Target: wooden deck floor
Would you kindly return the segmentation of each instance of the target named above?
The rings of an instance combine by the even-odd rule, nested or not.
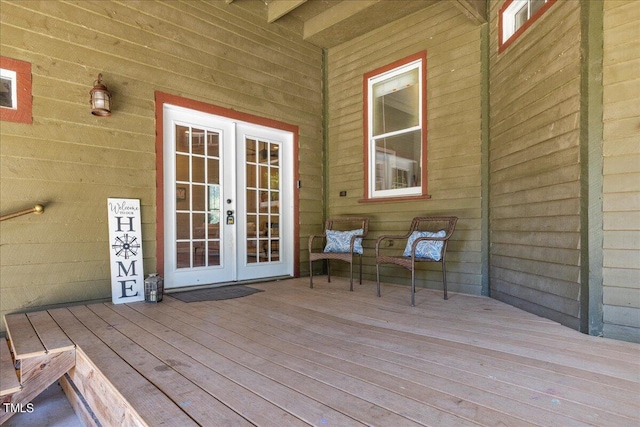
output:
[[[307,278],[253,285],[266,291],[234,300],[184,303],[168,295],[161,304],[138,303],[126,305],[97,304],[49,311],[86,357],[90,358],[149,425],[208,426],[245,425],[272,426],[304,425],[327,426],[456,426],[460,425],[509,426],[533,425],[544,426],[637,426],[640,422],[640,345],[587,336],[492,299],[454,294],[445,302],[440,291],[419,290],[415,307],[410,307],[408,287],[383,286],[383,298],[376,298],[374,284],[366,283],[348,293],[348,282],[337,278],[330,285],[320,276],[310,290]]]

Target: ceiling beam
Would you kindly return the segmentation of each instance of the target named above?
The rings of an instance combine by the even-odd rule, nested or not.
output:
[[[381,0],[345,0],[304,22],[303,37],[305,40],[340,23],[378,3]]]
[[[459,9],[470,19],[476,24],[483,24],[487,22],[486,11],[486,1],[482,0],[454,0],[454,3],[458,9]]]
[[[306,2],[308,0],[272,0],[268,5],[267,16],[268,14],[268,22],[272,23],[278,19]]]

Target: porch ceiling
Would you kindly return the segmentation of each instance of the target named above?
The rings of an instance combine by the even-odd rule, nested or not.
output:
[[[482,0],[261,0],[265,5],[264,10],[265,20],[270,23],[277,22],[297,32],[302,39],[323,48],[329,48],[347,41],[408,15],[431,6],[441,1],[453,1],[474,23],[481,23],[486,22],[486,2]],[[229,4],[248,0],[224,0]]]

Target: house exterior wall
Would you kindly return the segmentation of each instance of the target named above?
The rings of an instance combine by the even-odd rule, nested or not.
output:
[[[111,298],[106,197],[136,198],[141,200],[145,272],[153,272],[160,261],[155,255],[156,203],[154,93],[160,91],[299,126],[300,134],[300,247],[305,247],[308,234],[323,222],[321,187],[322,178],[322,50],[299,40],[280,25],[268,25],[262,15],[264,4],[237,2],[229,5],[221,1],[140,1],[114,2],[0,1],[0,55],[32,63],[33,95],[33,124],[0,122],[0,170],[2,215],[46,201],[45,215],[30,215],[2,222],[0,226],[0,314],[58,304]],[[113,97],[111,118],[96,118],[90,114],[88,93],[99,72]],[[306,254],[300,256],[302,274],[308,271]]]
[[[581,190],[580,161],[580,100],[581,40],[580,1],[558,1],[502,53],[498,53],[498,12],[504,1],[491,1],[489,18],[490,28],[490,141],[489,162],[490,184],[490,276],[491,296],[577,329],[579,329],[581,280],[580,273]]]
[[[328,217],[349,215],[368,216],[371,222],[368,238],[364,242],[364,277],[373,281],[376,277],[374,245],[380,234],[405,234],[414,216],[458,216],[459,220],[447,253],[447,277],[450,290],[478,294],[482,289],[481,246],[481,120],[482,116],[481,103],[481,28],[460,12],[453,2],[441,2],[327,51],[327,102],[328,120],[326,208]],[[362,203],[364,195],[363,132],[363,74],[423,51],[427,50],[427,94],[428,186],[429,200]],[[417,285],[442,290],[440,266],[435,263],[422,263],[423,273],[417,273]],[[391,266],[383,266],[381,270],[381,281],[389,283],[410,283],[409,271]],[[348,273],[344,263],[334,263],[332,270]],[[346,196],[339,195],[346,190]]]
[[[634,0],[604,1],[603,104],[604,125],[603,132],[603,278],[603,336],[640,342],[640,3]]]

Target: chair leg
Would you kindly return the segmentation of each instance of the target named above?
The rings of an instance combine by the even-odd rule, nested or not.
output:
[[[309,262],[309,266],[310,284],[310,288],[313,288],[313,274],[312,265],[312,261],[310,258]]]
[[[327,265],[328,281],[330,284],[331,280],[331,272],[330,261],[328,258],[326,261]]]
[[[411,271],[411,306],[415,306],[415,266],[414,266]]]
[[[380,277],[379,267],[379,263],[376,263],[376,269],[377,287],[377,296],[380,297],[381,297]]]
[[[352,256],[350,263],[350,291],[353,292],[353,258]]]
[[[362,282],[362,255],[359,255],[359,283],[361,286]]]
[[[448,300],[447,284],[446,277],[446,267],[444,259],[443,258],[442,265],[442,273],[443,279],[444,299],[447,300]]]

